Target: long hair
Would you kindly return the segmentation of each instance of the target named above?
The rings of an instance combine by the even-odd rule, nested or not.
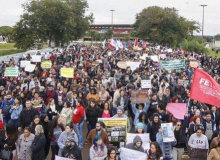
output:
[[[94,137],[93,144],[94,145],[93,148],[95,151],[98,151],[98,146],[96,142],[101,139],[102,139],[101,135],[99,134],[98,134]],[[102,152],[104,149],[105,144],[102,142],[102,143],[100,146]]]
[[[116,151],[114,147],[110,147],[108,150],[107,155],[107,156],[109,159],[112,151],[113,151],[117,152]],[[117,157],[115,153],[115,155],[114,160],[116,160],[116,156]]]
[[[162,152],[160,147],[158,143],[156,142],[152,142],[151,145],[154,145],[156,149],[156,159],[159,160],[162,155]],[[152,153],[150,149],[149,152],[148,159],[146,160],[150,160],[152,155]]]
[[[46,110],[50,109],[50,104],[52,101],[53,99],[54,101],[54,98],[50,98],[48,102],[48,104]]]
[[[143,112],[140,113],[138,118],[139,122],[142,122],[142,116],[145,115],[145,118],[144,122],[147,126],[148,122],[148,118],[147,113]]]
[[[6,131],[9,138],[10,139],[14,142],[16,142],[16,141],[18,137],[17,131],[15,125],[12,123],[8,123],[6,126]]]
[[[65,129],[62,123],[61,122],[58,126],[58,122],[59,116],[55,116],[57,117],[54,117],[51,124],[49,128],[49,133],[52,137],[53,136],[53,132],[54,128],[58,127],[57,126],[61,128],[62,131],[66,130]]]
[[[42,125],[37,125],[35,128],[35,135],[38,136],[42,133],[44,133],[44,129],[43,129]]]

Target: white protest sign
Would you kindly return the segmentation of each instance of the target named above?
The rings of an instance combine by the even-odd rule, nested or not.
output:
[[[172,49],[170,48],[166,50],[168,51],[166,52],[171,53],[172,51]]]
[[[37,65],[31,64],[25,67],[25,71],[29,72],[33,72],[36,66]]]
[[[20,60],[20,67],[23,68],[31,64],[31,61],[22,60],[21,62]]]
[[[159,62],[159,60],[158,56],[150,56],[151,59],[155,62]]]
[[[33,61],[31,62],[41,62],[41,55],[33,55],[31,60]]]
[[[142,62],[126,62],[127,66],[129,66],[131,69],[133,71],[138,68],[139,68],[139,67],[141,63]]]
[[[55,160],[70,160],[72,159],[62,157],[55,155]]]
[[[143,54],[144,57],[149,57],[148,54],[144,53],[146,54]]]
[[[137,151],[130,149],[125,148],[121,148],[120,157],[122,160],[145,160],[147,158],[147,154],[143,152]]]
[[[151,80],[141,80],[141,88],[151,88]]]
[[[126,144],[131,143],[133,143],[133,139],[134,139],[136,135],[137,137],[137,135],[141,137],[139,138],[141,138],[143,143],[142,146],[144,149],[145,150],[150,149],[150,143],[149,134],[148,133],[144,134],[137,134],[127,133],[127,139]]]
[[[163,142],[173,142],[175,140],[174,131],[173,124],[171,123],[163,123],[162,122],[161,127],[163,130]]]

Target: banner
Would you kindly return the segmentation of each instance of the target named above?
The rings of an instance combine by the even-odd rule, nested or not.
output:
[[[149,102],[149,99],[148,90],[143,90],[145,89],[141,90],[132,90],[131,95],[131,102],[134,103],[145,103]]]
[[[21,68],[25,68],[26,66],[31,64],[31,61],[21,60],[20,62],[20,66]]]
[[[127,118],[98,118],[98,121],[100,121],[104,123],[106,127],[106,131],[108,135],[109,140],[113,146],[117,147],[118,148],[124,147],[125,145],[127,130]]]
[[[167,105],[167,109],[169,112],[170,113],[176,118],[182,120],[184,119],[184,117],[186,110],[186,103],[168,103]]]
[[[153,60],[155,62],[159,62],[158,56],[150,56],[151,60]]]
[[[151,80],[141,80],[141,88],[151,88]]]
[[[5,71],[4,76],[9,77],[17,77],[18,75],[18,67],[6,67]]]
[[[44,61],[41,63],[41,67],[44,69],[50,69],[52,65],[51,61]]]
[[[167,61],[161,61],[161,65],[162,69],[166,69],[169,73],[170,72],[175,69],[178,71],[180,71],[181,68],[185,69],[185,60],[183,59],[179,60],[175,59],[177,60]]]
[[[191,86],[190,94],[190,98],[193,99],[197,100],[201,102],[216,106],[220,108],[220,86],[210,75],[205,72],[201,70],[196,68],[194,73],[193,82]]]
[[[173,124],[171,123],[162,123],[161,126],[162,130],[163,128],[163,133],[162,138],[163,136],[163,142],[173,142],[175,140],[174,131]]]
[[[130,67],[132,71],[133,71],[138,68],[139,68],[139,67],[141,63],[142,62],[133,62],[127,61],[126,63],[128,67]]]
[[[61,76],[68,78],[73,78],[74,76],[74,68],[61,68],[60,70]]]
[[[190,154],[190,160],[207,160],[208,149],[196,149],[192,148]]]
[[[133,143],[133,139],[136,138],[134,137],[138,135],[142,140],[143,143],[142,146],[144,149],[145,150],[151,149],[150,148],[150,143],[149,134],[148,133],[142,134],[137,134],[127,133],[127,138],[126,145],[129,143]]]
[[[119,61],[117,64],[118,67],[122,69],[126,69],[127,67],[127,66],[126,62],[122,61]]]
[[[70,160],[72,159],[62,157],[55,155],[55,160]]]
[[[41,55],[35,55],[31,56],[31,61],[34,62],[41,62],[41,57],[42,59]]]
[[[147,154],[143,152],[137,151],[130,149],[125,148],[121,148],[120,156],[121,160],[146,160],[147,156]]]
[[[29,64],[29,65],[25,67],[25,71],[29,72],[33,72],[36,66],[36,65],[33,64]]]

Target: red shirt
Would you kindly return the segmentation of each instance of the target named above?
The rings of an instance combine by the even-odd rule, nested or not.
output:
[[[82,117],[84,117],[84,107],[82,106],[76,106],[74,110],[73,111],[73,123],[75,124],[79,123]]]

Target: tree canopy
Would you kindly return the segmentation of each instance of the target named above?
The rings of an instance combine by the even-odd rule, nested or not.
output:
[[[198,42],[196,39],[191,39],[193,40],[184,40],[181,44],[182,48],[186,51],[193,52],[195,52],[199,54],[204,53],[208,53],[208,51],[205,47],[203,43]]]
[[[183,17],[179,16],[176,9],[174,8],[162,8],[157,6],[153,6],[142,10],[139,14],[136,15],[136,21],[133,26],[136,31],[136,35],[140,38],[145,39],[149,39],[151,42],[165,45],[169,45],[173,47],[177,46],[180,43],[185,39],[186,39],[190,36],[192,36],[194,31],[199,31],[199,27],[197,22],[193,21],[189,21]]]
[[[56,45],[67,43],[72,40],[75,40],[82,36],[89,25],[93,18],[92,14],[88,16],[85,16],[85,12],[88,7],[87,1],[83,0],[33,0],[29,1],[23,5],[24,13],[21,17],[20,21],[15,25],[14,30],[14,39],[16,43],[16,47],[19,48],[26,49],[32,47],[35,41],[39,41],[41,42],[49,40],[49,46],[51,43],[51,41],[54,41]]]
[[[5,36],[3,37],[8,37],[8,41],[10,42],[13,31],[13,28],[9,26],[1,26],[0,29],[0,35]]]

